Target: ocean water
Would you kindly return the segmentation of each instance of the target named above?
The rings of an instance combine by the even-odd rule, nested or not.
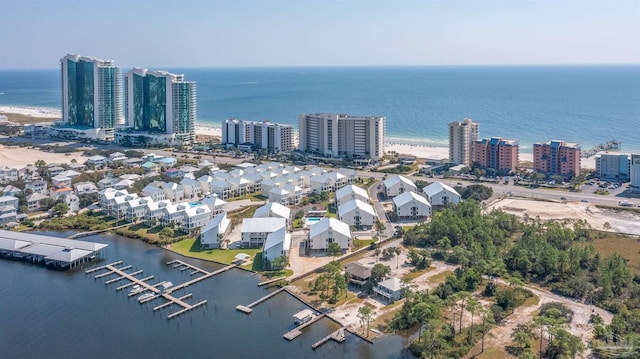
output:
[[[403,347],[408,344],[408,338],[395,335],[385,336],[373,346],[350,334],[343,344],[329,342],[313,351],[311,345],[337,329],[338,325],[325,318],[303,330],[303,335],[290,342],[283,338],[283,334],[294,328],[292,314],[308,307],[284,292],[256,306],[250,316],[234,310],[238,304],[246,305],[274,290],[256,286],[260,278],[247,271],[232,269],[179,291],[178,296],[194,293],[186,302],[195,303],[206,299],[208,304],[170,320],[165,319],[168,314],[177,310],[175,306],[155,312],[151,309],[163,301],[156,300],[142,305],[133,298],[128,298],[128,289],[116,293],[115,289],[126,281],[105,285],[105,281],[114,277],[94,279],[95,273],[86,276],[81,269],[63,272],[51,270],[35,265],[0,258],[0,299],[0,345],[3,358],[280,358],[399,358]],[[193,278],[188,271],[178,271],[165,263],[177,258],[209,271],[220,269],[220,265],[185,258],[142,242],[112,235],[96,235],[82,239],[108,244],[107,257],[103,264],[124,260],[123,265],[134,265],[130,271],[144,270],[143,276],[155,275],[153,283],[166,279],[177,285]]]
[[[534,142],[556,139],[580,143],[584,149],[612,139],[622,142],[624,151],[640,151],[640,65],[604,66],[472,66],[265,68],[175,68],[167,70],[185,74],[185,78],[197,82],[199,123],[217,126],[225,119],[232,117],[249,120],[268,120],[297,125],[297,116],[301,113],[332,112],[386,117],[387,142],[447,146],[447,123],[468,117],[480,123],[480,137],[497,136],[519,140],[523,151],[529,153]],[[0,71],[0,105],[13,105],[60,108],[60,70],[14,71]]]

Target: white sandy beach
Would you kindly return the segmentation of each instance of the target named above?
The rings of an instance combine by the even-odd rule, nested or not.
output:
[[[60,119],[62,116],[61,111],[57,109],[46,108],[34,107],[28,107],[6,106],[0,106],[0,112],[5,113],[19,114],[21,115],[33,117],[42,118]]]

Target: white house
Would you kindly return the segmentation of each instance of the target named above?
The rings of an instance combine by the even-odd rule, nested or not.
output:
[[[210,192],[218,195],[221,199],[225,200],[232,196],[232,186],[225,180],[216,179],[216,180],[210,183]]]
[[[41,206],[41,201],[49,197],[47,196],[37,192],[35,192],[33,193],[27,197],[27,203],[28,211],[31,212],[41,209],[42,205]]]
[[[159,185],[165,193],[167,199],[174,201],[179,201],[184,199],[184,190],[182,185],[172,182],[163,182]]]
[[[294,206],[292,205],[297,205],[301,202],[303,195],[303,189],[300,187],[290,184],[288,184],[283,187],[283,189],[290,193],[289,202],[288,204]]]
[[[335,191],[347,185],[348,183],[348,177],[338,172],[329,172],[324,175],[330,180],[332,188],[332,191]]]
[[[426,198],[432,206],[445,206],[451,204],[456,204],[460,202],[461,197],[459,193],[453,188],[443,183],[439,182],[435,182],[423,188],[423,192]]]
[[[65,176],[70,178],[73,179],[81,175],[81,173],[70,169],[71,170],[62,171],[59,175]]]
[[[188,204],[179,203],[175,204],[170,204],[164,207],[162,214],[161,222],[163,226],[166,226],[172,224],[182,227],[184,223],[185,217],[185,211],[189,206]]]
[[[239,177],[232,177],[227,180],[227,181],[231,186],[232,190],[235,194],[235,196],[242,196],[248,193],[249,193],[248,189],[253,186],[250,186],[251,182],[246,179]]]
[[[1,167],[0,168],[0,182],[17,181],[18,179],[18,171],[16,168],[12,168],[7,166],[3,166]]]
[[[123,218],[126,214],[127,206],[127,202],[128,202],[139,197],[136,193],[132,193],[125,196],[118,196],[109,201],[109,214],[117,218]]]
[[[65,171],[66,170],[62,167],[51,164],[49,168],[47,170],[50,176],[53,177],[57,176],[61,173]]]
[[[125,217],[128,222],[135,222],[139,220],[143,220],[145,218],[148,208],[148,204],[153,201],[150,197],[139,197],[127,202],[125,206]]]
[[[200,238],[200,244],[202,249],[220,248],[224,246],[224,237],[231,231],[231,221],[227,217],[225,212],[212,218],[203,229]]]
[[[114,153],[109,154],[109,161],[112,162],[123,161],[127,159],[126,155],[122,153],[118,152],[114,152]]]
[[[135,181],[130,179],[122,179],[118,181],[116,178],[112,183],[113,188],[117,189],[118,190],[130,188],[134,185]]]
[[[93,165],[91,166],[99,167],[104,166],[107,160],[106,157],[98,155],[94,155],[96,156],[92,156],[87,159],[87,165]]]
[[[64,196],[63,199],[64,203],[69,207],[69,211],[72,212],[77,212],[80,210],[79,197],[72,193]]]
[[[46,182],[42,180],[37,180],[30,183],[25,186],[25,190],[29,189],[34,193],[39,193],[43,195],[48,195],[47,182]]]
[[[144,187],[142,191],[143,195],[147,197],[151,197],[154,202],[158,202],[166,199],[167,198],[165,193],[164,190],[152,184],[148,184],[148,185]]]
[[[376,219],[376,214],[373,207],[369,204],[361,201],[358,199],[354,199],[343,204],[338,207],[338,218],[343,222],[351,226],[354,226],[359,229],[371,229],[373,226]]]
[[[372,289],[376,294],[384,297],[390,302],[396,301],[401,298],[405,294],[403,289],[407,286],[401,280],[395,277],[393,277],[380,282]]]
[[[210,209],[207,205],[196,205],[198,206],[189,207],[185,210],[183,226],[183,230],[187,233],[192,233],[195,229],[204,227],[209,221],[211,219],[212,213]]]
[[[394,213],[396,214],[399,220],[426,220],[431,214],[432,208],[428,201],[423,197],[411,191],[400,194],[393,198]]]
[[[279,203],[283,205],[288,205],[292,202],[293,194],[288,191],[284,189],[280,188],[272,188],[268,193],[268,197],[270,202],[275,202]]]
[[[217,216],[225,212],[225,206],[227,202],[221,199],[215,194],[211,195],[209,195],[204,198],[201,202],[201,203],[206,205],[209,207],[212,212],[212,216]]]
[[[67,187],[71,186],[71,178],[65,176],[59,175],[57,175],[51,178],[51,180],[53,185],[58,187],[62,186],[66,186]]]
[[[183,178],[180,182],[183,188],[185,198],[199,198],[202,193],[202,185],[199,181],[192,179],[187,178]]]
[[[335,197],[337,206],[339,206],[347,202],[352,200],[357,199],[363,202],[368,203],[370,202],[369,196],[366,190],[354,185],[348,185],[343,187],[336,191]]]
[[[114,182],[114,178],[109,177],[105,177],[98,181],[98,187],[101,191],[102,190],[109,188],[113,188]]]
[[[270,202],[259,208],[254,212],[253,218],[284,218],[288,226],[289,222],[291,213],[291,209],[279,203],[275,202]]]
[[[196,179],[200,182],[201,186],[201,189],[203,193],[211,192],[210,185],[210,183],[214,181],[216,179],[212,176],[208,175],[204,175]]]
[[[411,191],[416,193],[417,187],[413,182],[407,178],[403,176],[397,175],[393,175],[383,181],[384,190],[387,197],[390,198],[397,196],[403,193]]]
[[[73,186],[75,191],[77,195],[96,193],[98,193],[99,190],[97,186],[92,182],[86,181],[88,182],[79,182],[74,184]]]
[[[286,227],[286,220],[282,218],[244,218],[242,224],[241,233],[242,243],[243,247],[258,247],[262,246],[268,235],[276,231],[281,228]]]
[[[153,201],[146,203],[147,207],[145,215],[145,223],[149,226],[154,226],[160,222],[163,216],[165,207],[171,204],[171,201],[167,200],[162,200],[158,201]]]
[[[344,251],[350,248],[352,243],[351,232],[348,224],[345,223],[333,218],[328,218],[326,217],[315,224],[311,225],[309,233],[309,238],[307,242],[308,249],[317,250],[326,250],[330,243],[337,242]]]
[[[333,192],[333,187],[332,182],[327,176],[323,175],[313,175],[310,179],[310,187],[313,192],[317,194],[328,192]]]
[[[262,255],[263,260],[268,264],[275,260],[275,259],[284,255],[288,257],[291,245],[291,234],[287,232],[285,227],[283,227],[268,235],[264,243]]]

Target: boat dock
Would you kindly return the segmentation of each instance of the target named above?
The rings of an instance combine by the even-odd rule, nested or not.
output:
[[[294,340],[296,338],[302,334],[302,329],[303,329],[321,319],[326,315],[324,313],[313,317],[312,319],[288,332],[283,335],[284,338],[290,341]]]
[[[183,301],[193,296],[191,293],[176,298],[170,294],[177,290],[185,288],[190,285],[223,272],[236,266],[237,265],[231,265],[214,272],[209,272],[188,264],[181,261],[172,261],[167,264],[179,264],[174,268],[181,267],[190,269],[196,273],[202,273],[203,275],[174,287],[169,287],[159,288],[167,285],[169,283],[164,281],[154,284],[146,282],[154,278],[153,276],[148,276],[144,278],[138,278],[135,276],[144,272],[141,270],[129,273],[124,271],[130,269],[134,266],[128,265],[121,267],[115,267],[124,263],[120,261],[90,269],[84,272],[88,274],[100,271],[106,271],[94,276],[95,279],[106,277],[110,275],[118,275],[115,278],[105,281],[105,286],[123,280],[127,280],[130,282],[116,288],[116,292],[135,285],[140,288],[131,292],[127,295],[130,297],[144,293],[149,293],[153,295],[143,298],[137,299],[141,305],[159,298],[164,298],[166,302],[154,307],[152,311],[156,311],[172,305],[178,305],[181,309],[166,316],[169,320],[207,303],[205,299],[193,305]]]
[[[236,310],[249,314],[252,312],[252,308],[256,305],[261,303],[276,295],[281,292],[286,290],[287,287],[283,287],[279,289],[270,293],[263,297],[253,302],[246,306],[240,305],[236,306]]]
[[[256,285],[261,286],[269,284],[283,280],[284,280],[288,277],[284,276],[280,276],[282,277],[276,277],[278,278],[271,279],[261,282]]]
[[[172,267],[177,269],[178,267],[182,271],[190,269],[193,271],[189,275],[194,275],[200,273],[205,275],[210,273],[209,272],[179,260],[173,260],[169,262],[167,262],[167,265],[173,265]]]
[[[314,350],[330,340],[333,340],[339,343],[341,343],[345,341],[346,337],[345,331],[345,327],[341,327],[341,328],[325,337],[312,345],[312,349],[314,349]]]

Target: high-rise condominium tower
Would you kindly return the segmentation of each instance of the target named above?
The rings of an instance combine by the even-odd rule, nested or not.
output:
[[[473,120],[466,118],[461,122],[456,121],[449,123],[449,162],[471,166],[473,159],[473,143],[479,140],[479,123],[471,121]]]
[[[229,119],[222,122],[222,144],[232,144],[236,146],[244,144],[250,144],[269,152],[290,151],[294,149],[294,127],[291,125],[273,123],[266,120],[261,122],[255,121],[245,121],[234,119]]]
[[[95,139],[113,139],[115,127],[123,123],[122,104],[121,75],[120,69],[114,65],[113,61],[75,55],[67,55],[61,59],[62,109],[62,121],[64,126],[58,132],[68,137],[83,137]]]
[[[195,139],[196,106],[196,82],[184,81],[184,75],[173,74],[165,71],[150,71],[146,69],[134,68],[125,75],[125,97],[126,131],[118,132],[118,137],[129,137],[138,140],[143,137],[156,142],[175,143],[189,143]]]
[[[324,157],[335,158],[348,157],[356,161],[362,160],[376,162],[382,158],[384,153],[385,117],[376,117],[352,116],[344,114],[321,113],[317,114],[299,114],[299,150]]]

